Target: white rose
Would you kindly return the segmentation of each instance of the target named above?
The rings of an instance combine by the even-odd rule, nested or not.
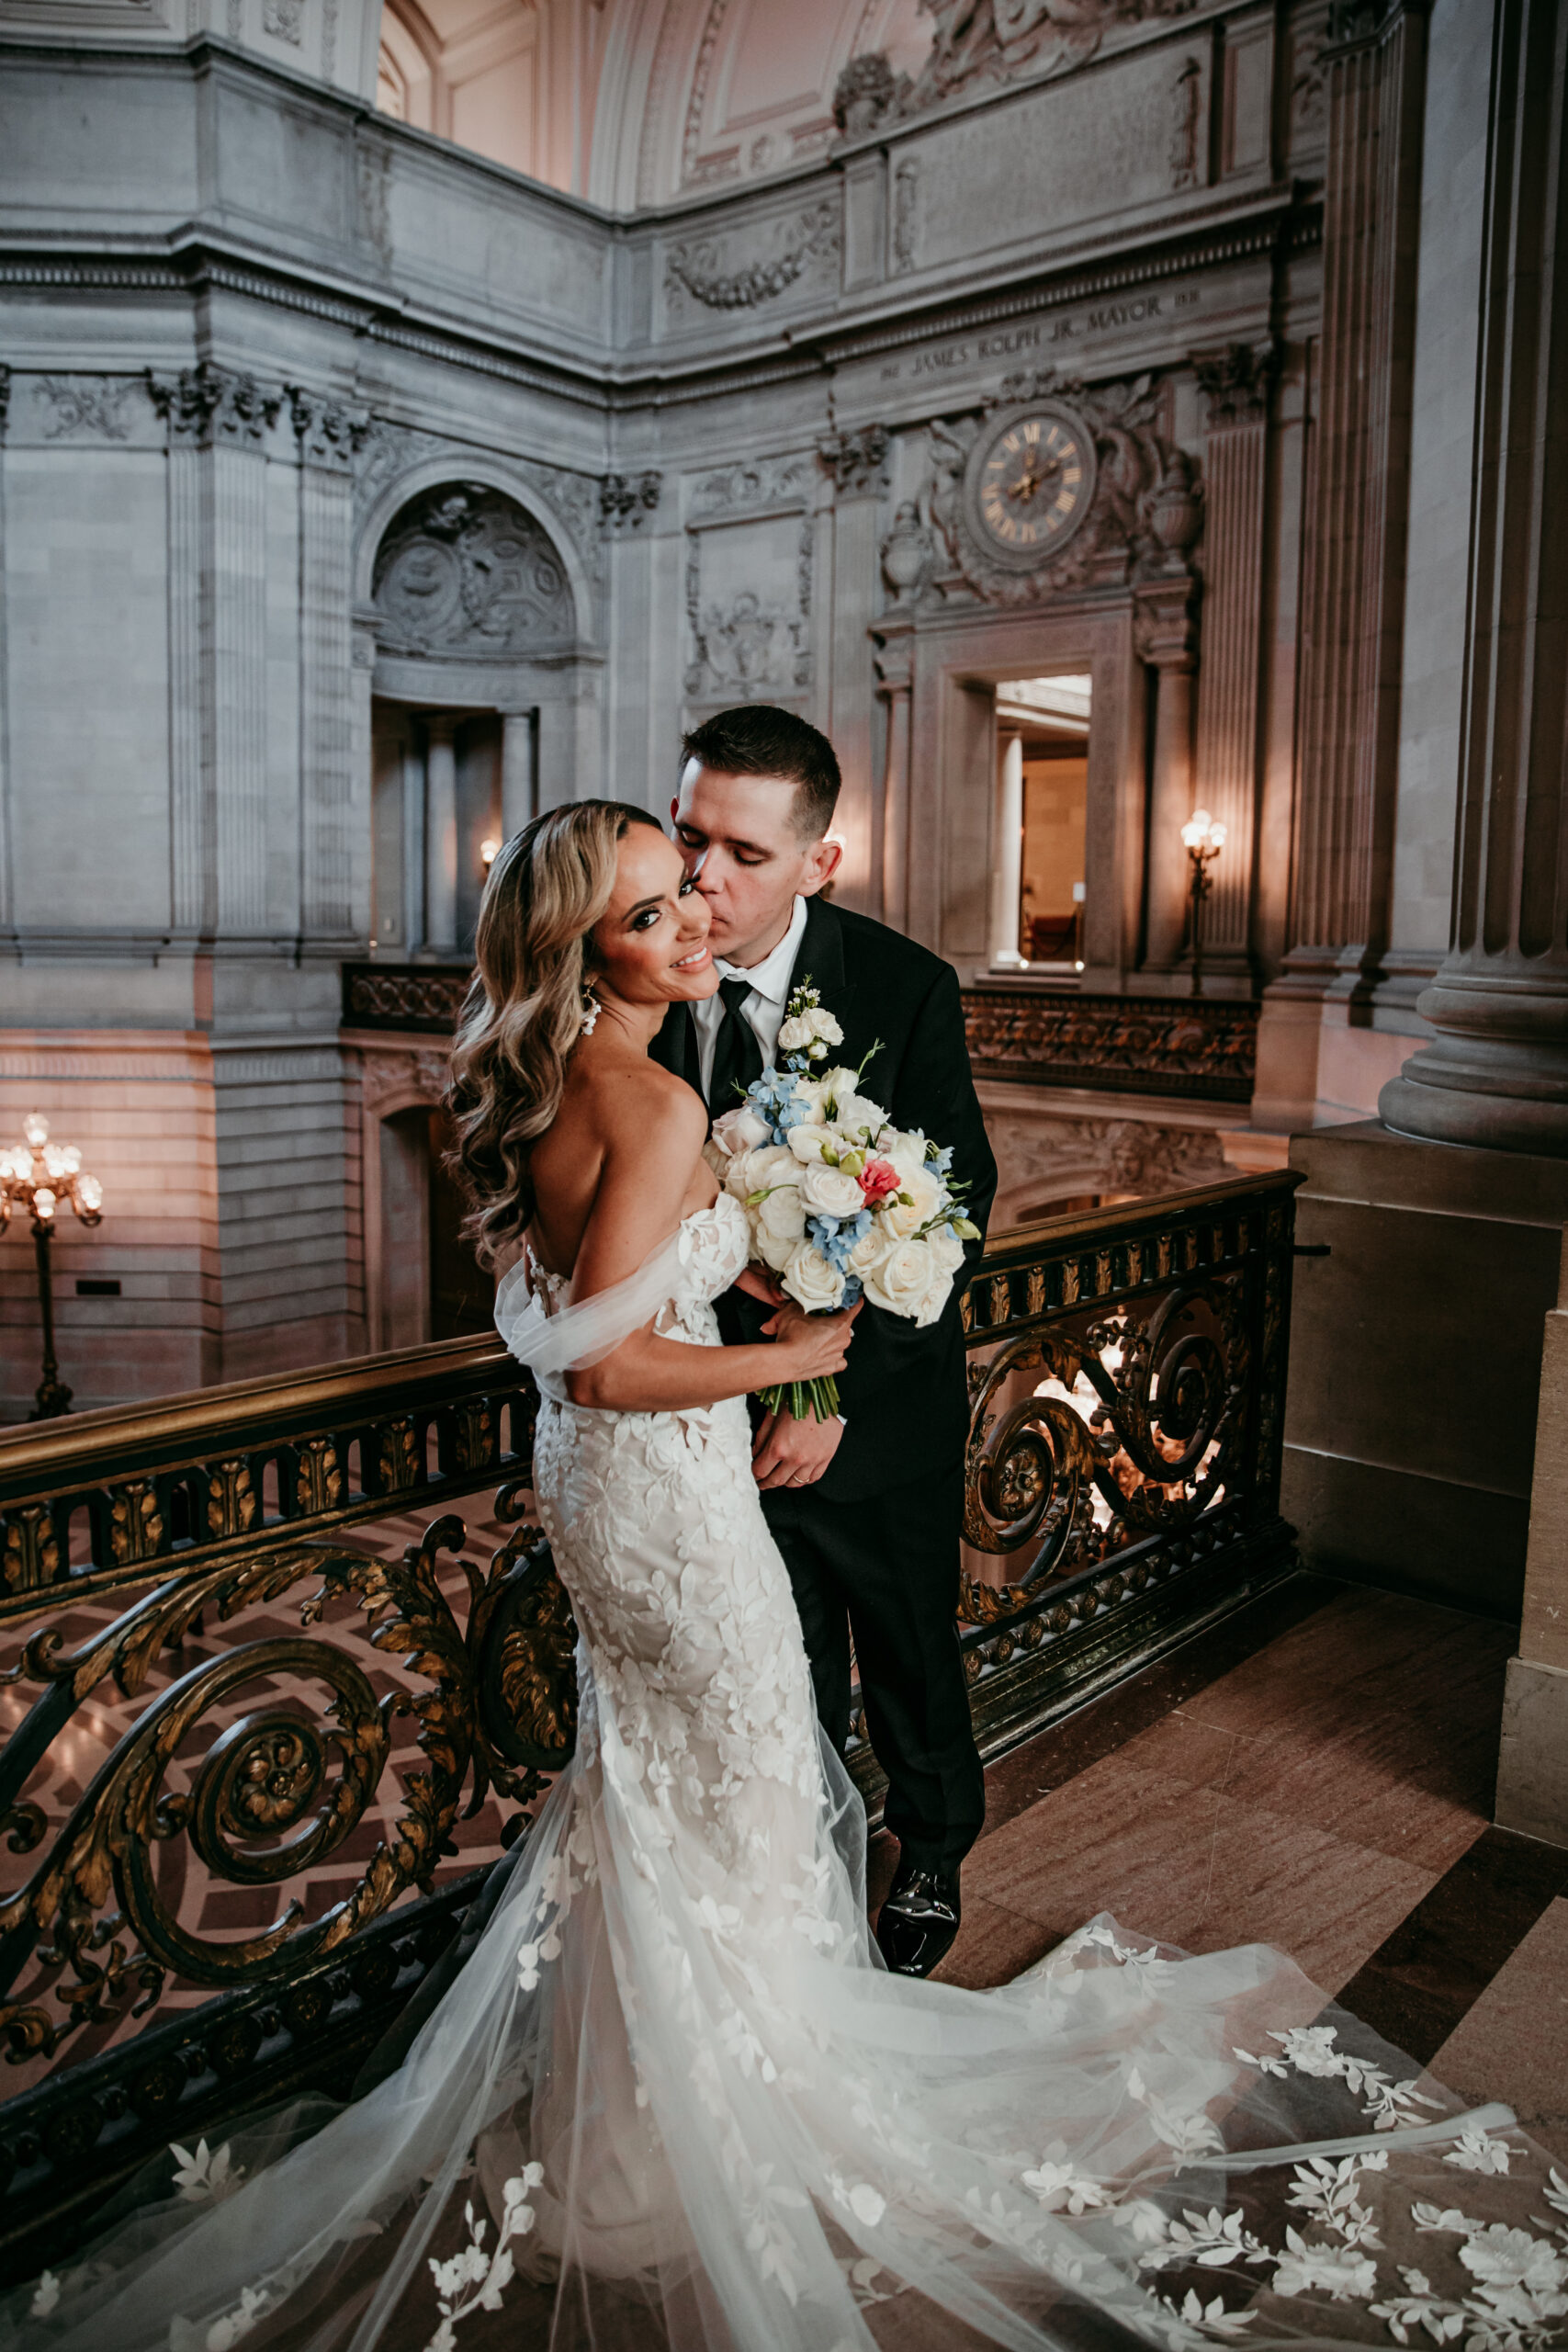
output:
[[[785,1019],[780,1027],[777,1042],[779,1049],[786,1054],[804,1050],[810,1045],[814,1034],[808,1023],[808,1016],[795,1015]]]
[[[902,1179],[901,1194],[908,1197],[889,1197],[882,1212],[883,1217],[890,1228],[900,1239],[911,1238],[938,1212],[942,1195],[936,1181],[923,1168],[910,1172],[900,1171]]]
[[[874,1101],[856,1092],[852,1092],[836,1099],[836,1123],[858,1138],[867,1130],[874,1139],[887,1125],[887,1114],[885,1109]]]
[[[795,1106],[805,1105],[806,1116],[803,1124],[825,1125],[826,1121],[825,1103],[828,1093],[823,1080],[796,1077],[792,1100]]]
[[[811,1036],[830,1046],[841,1045],[843,1039],[843,1032],[836,1017],[825,1009],[814,1008],[803,1016]]]
[[[800,1180],[801,1196],[807,1212],[846,1220],[858,1215],[864,1203],[860,1184],[853,1176],[820,1159],[806,1167]]]
[[[897,1237],[889,1234],[883,1217],[874,1216],[871,1226],[852,1246],[848,1254],[849,1271],[863,1281],[892,1250],[900,1246]]]
[[[836,1102],[841,1097],[846,1099],[854,1094],[858,1082],[859,1072],[847,1066],[835,1066],[821,1072],[818,1080],[829,1098]]]
[[[727,1155],[765,1145],[772,1140],[772,1129],[767,1120],[748,1102],[724,1113],[713,1125],[712,1138]]]
[[[964,1245],[946,1225],[932,1230],[927,1238],[939,1272],[951,1276],[956,1273],[964,1262]]]
[[[807,1312],[837,1309],[844,1296],[845,1278],[808,1241],[801,1240],[781,1271],[781,1283],[787,1295]]]
[[[898,1170],[901,1177],[914,1176],[925,1167],[926,1139],[919,1131],[896,1131],[880,1145],[884,1154]]]
[[[773,1188],[754,1210],[756,1243],[759,1254],[771,1268],[781,1273],[804,1244],[805,1210],[800,1191],[792,1183],[783,1183]]]
[[[750,1195],[782,1180],[792,1184],[796,1181],[796,1161],[785,1147],[768,1144],[763,1148],[741,1150],[728,1163],[724,1176],[725,1189],[744,1204]]]
[[[806,1164],[820,1159],[829,1138],[829,1131],[823,1125],[804,1124],[787,1130],[787,1148],[797,1163]]]
[[[939,1271],[914,1318],[918,1329],[928,1328],[939,1319],[946,1306],[953,1288],[952,1276]]]
[[[941,1282],[927,1241],[901,1239],[864,1278],[865,1295],[874,1305],[904,1317],[915,1319],[934,1282]]]

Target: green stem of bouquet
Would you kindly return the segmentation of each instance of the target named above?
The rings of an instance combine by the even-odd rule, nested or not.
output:
[[[773,1415],[785,1410],[797,1421],[810,1417],[821,1421],[836,1418],[840,1410],[840,1396],[836,1381],[831,1375],[806,1383],[784,1384],[759,1390],[757,1394],[766,1411]]]

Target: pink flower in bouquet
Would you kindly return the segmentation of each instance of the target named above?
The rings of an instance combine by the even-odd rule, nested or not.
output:
[[[878,1157],[870,1159],[863,1170],[859,1180],[863,1199],[869,1206],[900,1191],[902,1181],[897,1169],[886,1159]]]

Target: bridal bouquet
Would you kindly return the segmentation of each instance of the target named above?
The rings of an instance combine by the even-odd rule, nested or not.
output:
[[[895,1129],[883,1107],[860,1091],[861,1075],[879,1047],[873,1046],[859,1069],[829,1065],[829,1050],[843,1042],[841,1028],[807,978],[791,995],[778,1038],[784,1067],[765,1069],[738,1105],[716,1119],[705,1154],[722,1185],[745,1207],[751,1231],[751,1258],[807,1312],[833,1312],[864,1297],[886,1311],[928,1327],[940,1317],[963,1260],[964,1240],[980,1238],[958,1204],[964,1186],[950,1180],[952,1154],[919,1132]],[[766,1409],[829,1419],[839,1408],[837,1384],[829,1378],[759,1391]]]

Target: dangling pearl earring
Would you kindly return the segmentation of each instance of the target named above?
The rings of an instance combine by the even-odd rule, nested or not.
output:
[[[592,1035],[602,1009],[598,1001],[590,988],[585,985],[582,994],[582,1017],[581,1035]]]

